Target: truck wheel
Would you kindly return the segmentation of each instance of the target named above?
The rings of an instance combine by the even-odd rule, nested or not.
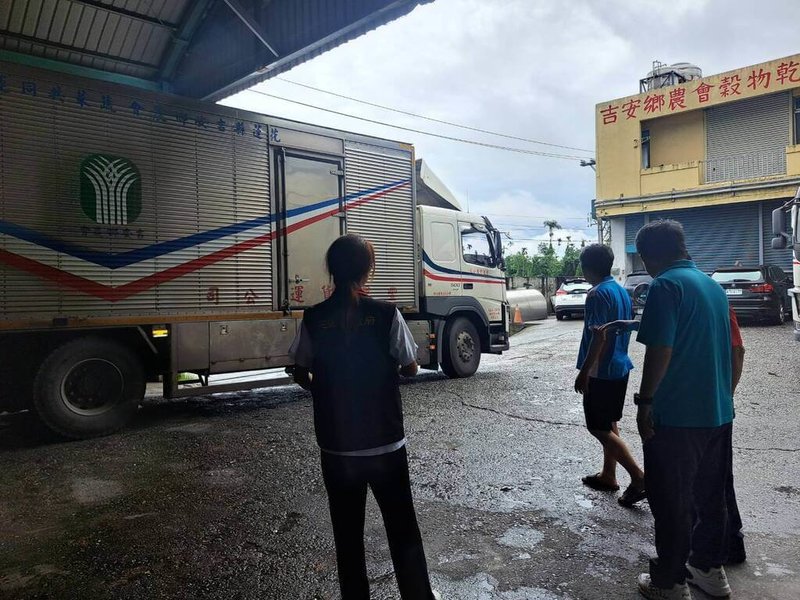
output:
[[[136,412],[144,394],[146,385],[143,368],[140,361],[134,353],[118,343],[95,337],[87,337],[68,342],[53,350],[43,362],[35,378],[33,394],[34,409],[44,424],[53,431],[67,438],[80,439],[110,434],[126,425]]]
[[[462,317],[458,317],[448,324],[445,331],[444,339],[442,369],[449,378],[463,378],[472,376],[477,370],[480,363],[481,353],[480,337],[477,330],[469,319]]]
[[[564,313],[558,312],[556,312],[555,315],[557,320],[561,321],[564,320],[565,316]]]

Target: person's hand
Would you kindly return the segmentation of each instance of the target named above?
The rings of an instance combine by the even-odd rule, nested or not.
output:
[[[632,326],[637,321],[633,320],[619,320],[607,323],[599,327],[598,330],[601,334],[606,336],[617,335],[631,330]]]
[[[640,437],[644,443],[655,435],[654,426],[652,416],[652,405],[639,405],[637,415],[637,424]]]
[[[587,371],[581,370],[578,374],[575,381],[574,388],[577,393],[581,394],[585,394],[588,389],[589,375]]]

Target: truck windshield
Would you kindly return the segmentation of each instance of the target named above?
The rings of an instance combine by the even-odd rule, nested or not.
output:
[[[461,232],[462,250],[464,261],[468,263],[485,267],[494,268],[496,263],[489,236],[486,231],[482,231],[470,224],[471,225],[462,225]]]

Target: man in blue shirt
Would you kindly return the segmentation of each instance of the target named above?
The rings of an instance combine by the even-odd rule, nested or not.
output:
[[[584,329],[576,367],[580,370],[575,383],[575,392],[582,393],[587,429],[602,444],[604,460],[601,472],[582,478],[583,483],[594,489],[613,492],[619,489],[616,476],[617,462],[627,471],[631,478],[631,483],[618,501],[622,506],[631,507],[645,497],[644,474],[620,436],[617,423],[621,419],[628,383],[628,375],[633,366],[628,356],[629,333],[610,338],[611,344],[604,344],[606,338],[596,330],[607,323],[632,318],[632,305],[628,293],[609,275],[615,257],[608,246],[593,243],[582,251],[580,258],[584,278],[594,286],[586,296]]]
[[[639,575],[639,590],[646,598],[686,600],[692,598],[686,580],[713,596],[728,597],[730,590],[723,566],[727,555],[726,537],[727,515],[725,487],[731,472],[732,456],[731,432],[733,419],[731,332],[728,301],[721,287],[698,269],[688,256],[682,226],[674,220],[651,222],[639,231],[635,243],[649,273],[655,278],[650,287],[637,339],[647,347],[640,390],[634,399],[638,407],[637,422],[643,442],[648,499],[654,517],[657,559],[651,560],[649,574]]]

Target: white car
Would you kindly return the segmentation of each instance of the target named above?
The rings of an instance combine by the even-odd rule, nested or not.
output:
[[[585,303],[588,291],[592,288],[592,285],[582,279],[573,279],[562,283],[551,300],[556,317],[559,320],[576,315],[583,315]]]

